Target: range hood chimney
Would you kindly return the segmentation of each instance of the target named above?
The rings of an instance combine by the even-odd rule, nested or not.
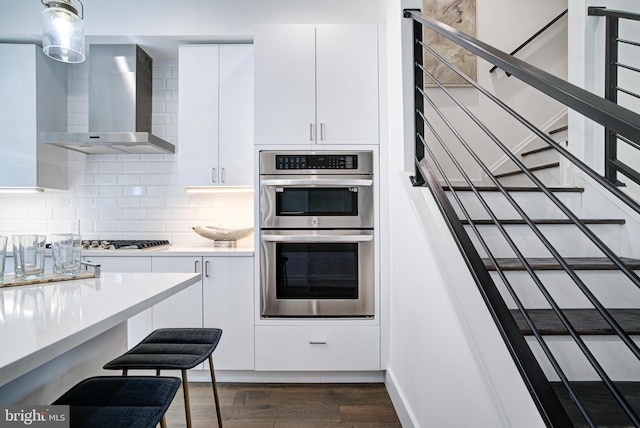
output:
[[[136,44],[124,44],[106,45],[91,45],[89,55],[89,133],[41,133],[41,142],[66,148],[88,154],[120,154],[124,153],[141,154],[175,153],[175,146],[151,133],[152,93],[152,59]]]

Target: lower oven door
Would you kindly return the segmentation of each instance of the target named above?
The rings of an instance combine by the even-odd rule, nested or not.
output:
[[[261,317],[271,317],[374,317],[374,247],[372,230],[263,230],[260,235],[261,239],[260,260],[261,302]]]

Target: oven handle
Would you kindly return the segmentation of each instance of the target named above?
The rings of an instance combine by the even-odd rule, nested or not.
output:
[[[266,179],[261,181],[261,186],[320,186],[318,185],[327,186],[354,186],[371,187],[373,184],[373,180],[367,179]]]
[[[342,243],[346,242],[350,243],[357,242],[368,242],[373,240],[373,235],[262,235],[261,239],[266,242],[292,242],[315,243]]]

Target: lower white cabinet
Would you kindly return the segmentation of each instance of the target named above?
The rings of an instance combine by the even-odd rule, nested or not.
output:
[[[204,257],[203,297],[204,326],[211,328],[221,328],[223,332],[220,342],[214,354],[215,369],[232,370],[254,370],[254,318],[253,257]]]
[[[85,261],[100,264],[102,272],[151,272],[151,257],[144,257],[92,256],[85,252],[84,257]],[[152,307],[130,318],[127,322],[127,348],[129,349],[135,345],[152,331]]]
[[[157,304],[153,308],[153,329],[164,328],[198,328],[203,326],[202,289],[202,282],[188,287],[172,296]],[[152,272],[166,272],[195,273],[202,272],[201,267],[202,261],[202,257],[152,257]]]
[[[379,326],[312,326],[256,326],[255,332],[256,336],[255,369],[259,371],[375,371],[380,370],[380,343]]]

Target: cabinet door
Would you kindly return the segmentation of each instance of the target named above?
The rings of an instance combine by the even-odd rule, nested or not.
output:
[[[153,311],[153,329],[164,328],[185,328],[202,327],[202,283],[190,286],[176,294],[155,305],[152,309]],[[201,257],[152,257],[152,272],[182,272],[186,273],[195,272],[201,272]]]
[[[220,343],[215,351],[214,358],[216,369],[235,370],[252,370],[254,366],[254,316],[253,257],[209,257],[204,259],[205,263],[205,271],[203,295],[204,319],[204,327],[221,328],[223,333]]]
[[[217,45],[186,45],[179,47],[179,131],[178,152],[179,180],[181,185],[208,186],[218,184],[218,81],[218,63],[219,49]]]
[[[254,40],[255,52],[255,144],[304,144],[315,143],[315,27],[307,25],[257,26]]]
[[[378,144],[379,139],[378,118],[378,38],[376,25],[321,25],[316,27],[316,44],[317,112],[318,142],[322,144]]]
[[[253,186],[253,180],[253,46],[249,45],[221,45],[219,59],[219,181],[221,185],[238,186]]]
[[[102,272],[151,272],[151,257],[117,257],[101,256],[95,257],[85,253],[84,260],[100,264]],[[152,307],[130,318],[127,322],[127,345],[128,349],[134,346],[138,343],[152,331]]]

